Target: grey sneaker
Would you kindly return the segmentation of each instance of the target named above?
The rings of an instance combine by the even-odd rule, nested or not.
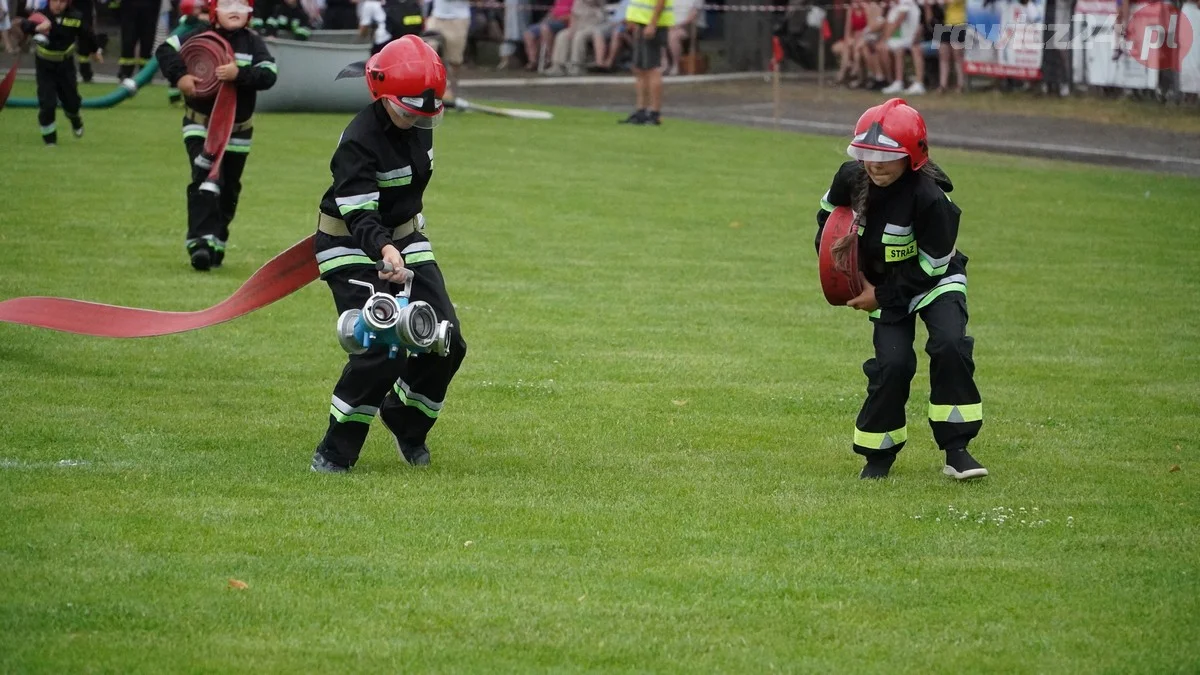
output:
[[[946,451],[946,464],[942,473],[958,480],[963,480],[984,477],[988,475],[988,471],[964,449]]]
[[[341,473],[347,473],[350,471],[349,467],[344,467],[333,463],[328,460],[318,451],[314,453],[310,467],[313,472],[330,474]]]

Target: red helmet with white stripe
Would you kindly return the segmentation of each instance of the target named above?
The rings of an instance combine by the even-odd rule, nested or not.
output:
[[[179,14],[182,16],[192,16],[199,13],[206,13],[210,11],[208,0],[180,0],[179,7]]]
[[[414,126],[422,128],[433,128],[439,123],[444,113],[443,97],[446,86],[446,70],[435,50],[417,36],[409,34],[392,41],[368,60],[365,68],[368,87],[373,100],[383,99],[397,114],[413,120]]]
[[[928,161],[929,155],[926,126],[921,114],[900,98],[893,98],[882,104],[868,109],[859,119],[854,130],[854,136],[846,151],[850,156],[861,161],[890,161],[907,157],[913,170],[918,170]]]

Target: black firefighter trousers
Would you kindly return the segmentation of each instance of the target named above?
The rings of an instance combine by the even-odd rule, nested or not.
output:
[[[76,81],[76,71],[74,61],[69,56],[61,61],[52,61],[41,58],[36,58],[35,67],[38,105],[39,109],[38,117],[42,138],[47,145],[57,143],[56,118],[56,108],[60,100],[67,116],[74,130],[82,130],[83,124],[80,115],[81,100]]]
[[[242,186],[240,181],[247,161],[253,128],[233,132],[223,157],[217,183],[219,195],[200,187],[206,182],[209,170],[196,166],[195,160],[203,151],[207,131],[204,126],[184,118],[184,140],[191,173],[191,179],[186,189],[188,224],[185,246],[189,254],[198,247],[206,247],[210,249],[214,266],[222,263],[229,236],[229,227],[235,216]]]
[[[388,358],[386,345],[373,347],[363,355],[350,355],[333,392],[327,432],[317,449],[330,463],[348,467],[356,463],[373,419],[378,416],[399,442],[407,446],[422,445],[442,410],[448,387],[466,355],[467,346],[460,332],[458,320],[436,261],[408,267],[415,274],[409,301],[424,301],[431,305],[439,320],[449,320],[453,325],[450,351],[445,357],[430,353],[404,357],[402,352],[393,359]],[[399,286],[379,279],[375,269],[358,267],[335,271],[326,278],[334,299],[338,315],[349,309],[362,309],[370,294],[366,288],[349,283],[349,278],[372,283],[379,292],[396,293]]]
[[[973,338],[965,334],[968,317],[965,295],[955,292],[942,295],[927,306],[895,323],[874,322],[874,341],[875,356],[864,363],[863,370],[868,379],[867,396],[857,417],[853,451],[866,457],[880,452],[898,453],[907,441],[905,406],[909,398],[911,381],[916,372],[917,360],[914,349],[916,314],[924,321],[929,335],[925,350],[930,359],[929,421],[937,446],[944,450],[962,450],[979,432],[982,425],[982,408],[980,395],[974,381]]]
[[[157,3],[140,2],[127,0],[120,9],[121,40],[121,52],[119,60],[118,78],[124,79],[132,76],[152,57],[159,15]]]

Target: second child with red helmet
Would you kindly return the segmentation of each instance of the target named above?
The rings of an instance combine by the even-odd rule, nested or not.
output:
[[[460,333],[457,316],[425,229],[423,194],[431,178],[434,162],[433,131],[443,117],[447,71],[434,49],[416,35],[405,35],[389,43],[366,62],[365,75],[373,103],[361,110],[343,131],[330,164],[332,183],[320,201],[315,251],[321,277],[329,285],[338,314],[365,306],[371,291],[353,282],[371,283],[378,292],[396,293],[405,280],[411,278],[411,301],[427,301],[440,320],[448,320],[453,326],[448,355],[426,354],[389,358],[388,346],[380,342],[362,354],[351,354],[333,390],[327,430],[312,459],[312,471],[343,474],[356,464],[372,420],[378,416],[394,436],[401,459],[416,467],[431,462],[426,438],[443,409],[448,387],[464,358],[467,346]],[[389,262],[392,271],[376,272],[377,261]]]
[[[833,245],[834,257],[850,246],[856,246],[864,291],[847,305],[868,313],[873,324],[874,357],[864,363],[863,370],[868,379],[867,395],[855,423],[853,450],[867,459],[860,478],[885,478],[908,437],[905,410],[917,364],[914,348],[916,317],[923,319],[929,336],[924,348],[930,359],[930,391],[928,417],[935,442],[945,454],[944,473],[959,480],[987,476],[987,471],[966,449],[982,428],[982,403],[974,379],[973,338],[967,335],[966,268],[968,259],[957,247],[961,211],[946,194],[954,188],[948,176],[930,161],[925,123],[921,114],[897,97],[862,114],[847,152],[854,159],[840,166],[817,214],[817,247],[827,218],[836,207],[852,208],[857,229]]]
[[[192,169],[186,191],[188,223],[185,247],[193,268],[202,272],[221,265],[224,261],[231,223],[235,216],[242,186],[241,177],[249,154],[253,132],[253,117],[258,91],[270,89],[277,80],[277,66],[263,39],[247,27],[253,8],[253,0],[213,0],[180,4],[196,18],[190,31],[167,39],[156,51],[161,71],[171,86],[177,88],[184,97],[185,108],[182,123],[182,136]],[[195,36],[211,30],[228,42],[234,53],[234,61],[216,67],[216,79],[236,85],[236,106],[234,126],[221,163],[218,192],[205,188],[209,169],[203,161],[196,163],[204,148],[215,98],[198,98],[195,92],[196,80],[179,52],[183,44]],[[215,14],[215,26],[203,21],[204,13]]]

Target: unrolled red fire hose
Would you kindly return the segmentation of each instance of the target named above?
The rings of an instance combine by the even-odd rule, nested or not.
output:
[[[11,93],[15,81],[20,59],[19,54],[16,60],[6,75],[0,83],[0,110],[3,109]]]
[[[208,170],[207,179],[200,188],[210,192],[219,192],[219,179],[221,164],[235,122],[237,98],[236,87],[233,82],[223,82],[217,78],[216,71],[219,66],[234,62],[234,54],[229,42],[214,32],[208,31],[194,36],[183,43],[180,54],[188,69],[188,74],[195,78],[195,93],[192,98],[203,100],[215,99],[208,121],[206,138],[203,151],[196,161],[197,166]]]
[[[840,267],[832,252],[834,244],[844,237],[857,236],[854,214],[849,207],[835,207],[828,217],[822,231],[819,252],[819,271],[822,288],[829,305],[844,306],[850,300],[861,294],[863,290],[860,278],[857,258],[858,246],[857,240],[847,247],[845,257]]]
[[[90,336],[118,338],[152,337],[200,329],[237,318],[285,297],[317,279],[319,274],[314,254],[313,235],[292,246],[269,261],[227,299],[207,309],[190,312],[174,312],[125,307],[55,297],[22,297],[0,302],[0,322],[19,324]]]

